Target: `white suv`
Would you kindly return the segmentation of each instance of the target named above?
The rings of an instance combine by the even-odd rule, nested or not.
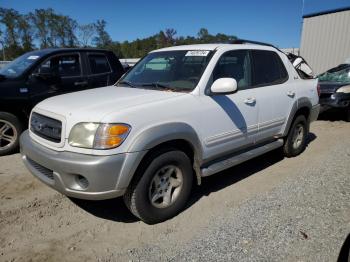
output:
[[[317,85],[317,79],[303,79],[284,53],[273,47],[253,44],[207,44],[171,47],[150,52],[113,86],[68,94],[46,99],[32,110],[29,129],[21,137],[21,150],[24,162],[33,175],[61,193],[71,197],[96,200],[124,196],[125,203],[133,214],[147,223],[156,223],[174,216],[183,209],[190,195],[193,181],[200,185],[202,177],[208,176],[281,146],[286,157],[296,156],[304,150],[310,122],[316,119],[319,111]]]

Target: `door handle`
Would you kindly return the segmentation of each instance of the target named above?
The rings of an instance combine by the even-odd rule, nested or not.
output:
[[[89,83],[86,81],[82,81],[80,82],[74,82],[74,85],[77,86],[85,86]]]
[[[246,98],[244,101],[245,104],[251,105],[255,104],[256,100],[255,98],[251,97],[250,98]]]
[[[289,97],[294,97],[295,96],[295,92],[291,91],[288,91],[287,94]]]

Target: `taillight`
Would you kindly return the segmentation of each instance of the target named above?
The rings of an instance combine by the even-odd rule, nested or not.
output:
[[[319,98],[320,96],[321,90],[320,85],[318,82],[317,87],[317,91]]]

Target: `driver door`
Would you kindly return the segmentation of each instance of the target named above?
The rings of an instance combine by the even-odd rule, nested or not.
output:
[[[58,55],[52,56],[40,64],[36,69],[30,78],[28,83],[29,87],[32,106],[34,106],[38,103],[46,98],[62,94],[81,90],[87,87],[88,83],[85,76],[83,74],[80,56],[79,52],[70,54]]]

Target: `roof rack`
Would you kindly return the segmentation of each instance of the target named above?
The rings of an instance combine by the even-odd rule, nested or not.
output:
[[[274,45],[267,43],[255,41],[242,39],[237,39],[232,41],[229,43],[234,44],[254,44],[268,46],[276,48]]]
[[[262,42],[249,40],[241,39],[237,39],[232,41],[229,43],[234,44],[253,44],[267,46],[272,47],[285,54],[287,54],[281,50],[277,47],[271,44]]]

